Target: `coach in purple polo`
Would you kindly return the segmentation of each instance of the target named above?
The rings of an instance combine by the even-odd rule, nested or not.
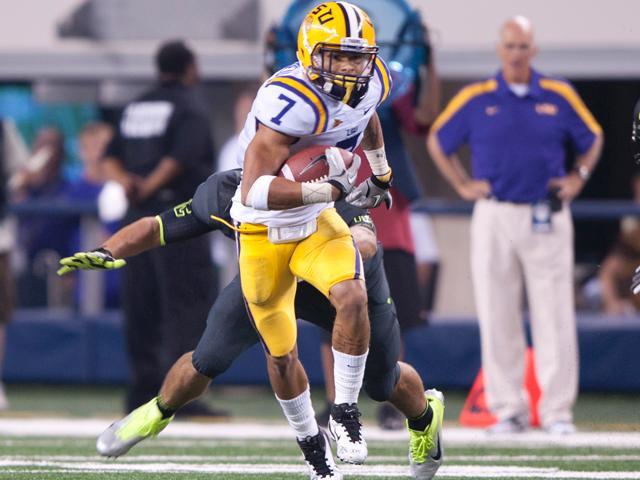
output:
[[[522,319],[522,294],[524,281],[529,306],[537,376],[542,392],[539,410],[543,428],[550,433],[567,434],[575,431],[572,414],[578,388],[578,358],[573,289],[573,228],[568,203],[579,194],[597,163],[603,142],[601,128],[568,82],[547,76],[531,68],[530,63],[536,52],[532,27],[526,18],[519,16],[507,21],[501,28],[498,52],[502,67],[495,77],[464,87],[452,100],[434,124],[428,139],[428,149],[439,170],[463,199],[475,201],[471,224],[471,270],[481,335],[482,357],[487,403],[499,420],[490,430],[495,433],[512,433],[526,430],[528,423],[528,403],[523,387],[526,342]],[[471,150],[471,177],[462,166],[455,151],[465,143]],[[571,145],[576,155],[573,169],[567,173],[565,166],[566,143]]]

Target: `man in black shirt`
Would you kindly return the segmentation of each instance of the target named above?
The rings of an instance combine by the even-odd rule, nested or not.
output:
[[[15,288],[10,263],[11,252],[16,241],[15,226],[12,220],[8,217],[9,187],[18,188],[21,184],[19,172],[25,167],[29,157],[27,147],[12,120],[0,118],[0,411],[8,409],[9,404],[5,394],[1,376],[2,374],[6,340],[6,328],[11,318],[13,308]]]
[[[161,45],[155,59],[160,83],[125,108],[115,136],[108,148],[103,164],[108,178],[121,184],[130,203],[124,223],[130,223],[140,218],[189,199],[193,191],[208,175],[214,153],[208,115],[194,87],[199,76],[194,53],[181,42],[175,41]],[[125,319],[125,333],[131,376],[126,403],[128,412],[157,392],[168,369],[181,354],[194,348],[205,326],[204,320],[215,295],[214,275],[206,237],[192,238],[183,244],[143,253],[132,259],[123,277],[122,296]]]

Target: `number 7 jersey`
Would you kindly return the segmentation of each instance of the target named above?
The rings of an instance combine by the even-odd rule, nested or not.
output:
[[[378,57],[375,62],[374,74],[369,82],[367,92],[358,104],[353,108],[326,95],[309,81],[303,67],[296,63],[277,72],[260,87],[239,138],[238,165],[243,166],[245,151],[256,133],[259,123],[283,134],[298,138],[290,147],[291,155],[308,147],[316,145],[331,145],[352,151],[360,144],[366,127],[377,107],[388,97],[391,87],[391,79],[388,68],[382,59]],[[234,197],[231,212],[233,219],[240,222],[262,224],[275,227],[299,224],[317,217],[322,210],[332,206],[332,203],[312,204],[285,210],[257,210],[240,203],[240,185]]]

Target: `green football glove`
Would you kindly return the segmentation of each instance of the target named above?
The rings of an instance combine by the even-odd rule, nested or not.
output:
[[[76,270],[103,270],[118,269],[126,265],[125,259],[115,259],[109,251],[103,248],[99,248],[95,250],[87,252],[77,252],[72,256],[61,259],[59,263],[63,266],[56,272],[60,276]]]

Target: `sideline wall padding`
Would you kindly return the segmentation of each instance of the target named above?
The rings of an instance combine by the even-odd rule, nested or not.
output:
[[[92,384],[125,383],[128,376],[120,313],[110,313],[90,318],[76,317],[69,314],[39,311],[19,311],[9,327],[4,377],[7,382],[77,383]],[[640,357],[637,353],[640,345],[640,320],[635,318],[627,319],[604,318],[596,315],[580,315],[579,320],[579,337],[581,361],[580,390],[640,392]],[[417,369],[429,387],[460,389],[469,389],[480,366],[479,330],[476,323],[470,319],[437,319],[431,325],[414,329],[406,334],[405,358]],[[267,384],[267,378],[262,346],[256,345],[241,356],[227,373],[216,379],[218,384]],[[320,329],[302,321],[299,325],[299,354],[312,383],[318,384],[323,382],[319,351]]]

